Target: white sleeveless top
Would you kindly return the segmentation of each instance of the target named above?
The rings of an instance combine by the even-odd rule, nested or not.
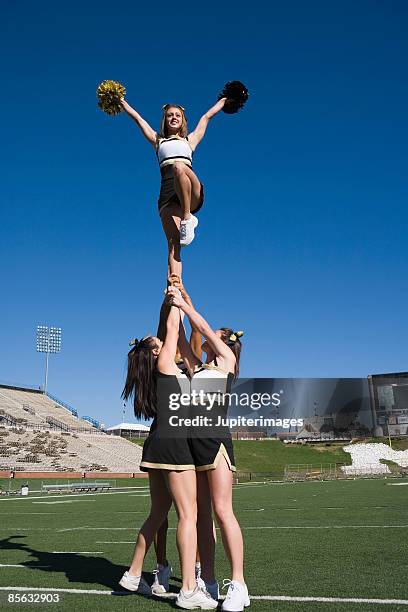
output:
[[[201,389],[208,393],[219,393],[223,394],[229,391],[230,386],[233,375],[211,362],[208,364],[203,364],[197,368],[191,380],[191,389],[199,392]]]
[[[193,152],[190,143],[188,142],[188,138],[181,138],[173,135],[172,137],[159,139],[156,153],[158,158],[160,168],[179,161],[185,163],[191,167],[192,163]]]

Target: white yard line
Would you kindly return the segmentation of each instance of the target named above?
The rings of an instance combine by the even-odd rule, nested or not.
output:
[[[5,502],[18,501],[22,500],[29,501],[36,499],[44,499],[71,497],[92,496],[96,495],[100,496],[104,495],[127,494],[125,495],[139,496],[136,494],[134,494],[134,489],[132,489],[132,492],[126,491],[96,492],[83,493],[73,494],[59,494],[53,495],[45,494],[35,497],[31,496],[11,497],[0,498],[0,502]],[[144,496],[145,490],[142,490],[140,496]]]
[[[33,501],[33,504],[45,504],[49,505],[62,504],[67,504],[83,502],[89,503],[97,501],[93,499],[73,499],[71,500],[67,500],[47,501]]]
[[[241,526],[241,530],[288,530],[313,529],[317,530],[322,529],[404,529],[408,528],[408,525],[330,525],[324,526],[320,525],[316,526],[300,526],[292,525],[290,526]],[[101,530],[108,531],[136,531],[141,528],[136,526],[126,527],[99,527],[83,526],[59,529],[51,528],[30,528],[10,526],[8,527],[0,527],[0,531],[52,531],[56,531],[57,533],[73,531],[82,531],[80,530],[93,531]],[[169,530],[175,530],[177,527],[169,527]]]
[[[147,494],[129,494],[129,497],[150,497],[150,493],[145,493]]]
[[[52,554],[103,554],[103,551],[52,551]]]
[[[261,595],[250,596],[250,600],[273,601],[293,601],[314,602],[337,603],[355,603],[368,604],[391,605],[408,605],[408,599],[393,599],[342,597],[319,597],[297,596]],[[125,591],[117,591],[90,589],[47,588],[37,587],[11,586],[9,587],[0,587],[0,591],[14,591],[27,592],[31,591],[40,592],[63,593],[99,595],[114,595],[123,594]]]
[[[53,566],[47,565],[33,565],[13,564],[0,564],[0,568],[1,567],[7,568],[5,567],[16,568],[34,569],[41,568],[49,568]]]
[[[265,510],[265,508],[245,508],[247,509],[242,509],[241,512],[261,512]]]
[[[313,602],[338,603],[354,603],[369,604],[392,605],[408,605],[408,599],[390,599],[368,598],[352,598],[330,597],[317,597],[295,596],[250,596],[250,599],[272,601],[282,601]]]

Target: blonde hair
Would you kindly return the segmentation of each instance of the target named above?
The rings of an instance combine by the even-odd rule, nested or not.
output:
[[[169,108],[177,108],[181,111],[182,117],[182,123],[181,127],[179,131],[179,136],[184,138],[188,135],[187,121],[185,115],[185,110],[182,106],[175,104],[167,104],[163,106],[163,114],[160,126],[160,138],[168,138],[169,134],[168,133],[166,122],[166,113]]]

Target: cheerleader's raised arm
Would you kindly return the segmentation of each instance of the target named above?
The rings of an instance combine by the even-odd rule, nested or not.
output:
[[[158,134],[148,123],[124,98],[120,98],[119,102],[123,109],[136,123],[140,129],[145,138],[156,148]]]
[[[226,98],[222,98],[203,115],[199,121],[195,129],[188,135],[188,139],[191,146],[194,151],[204,136],[210,119],[222,110],[226,102]]]

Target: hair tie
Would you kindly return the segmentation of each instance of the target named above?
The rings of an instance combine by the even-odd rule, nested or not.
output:
[[[180,109],[184,112],[185,112],[185,108],[178,104],[168,104],[170,103],[162,105],[162,109],[163,111],[170,107],[176,107]]]
[[[143,341],[147,340],[146,339],[151,337],[151,336],[150,332],[149,334],[145,336],[140,340],[139,340],[136,338],[133,339],[129,341],[129,346],[134,346],[137,348],[139,348]]]
[[[238,331],[234,332],[230,335],[229,340],[232,342],[236,342],[238,338],[242,337],[244,333],[243,331]]]

